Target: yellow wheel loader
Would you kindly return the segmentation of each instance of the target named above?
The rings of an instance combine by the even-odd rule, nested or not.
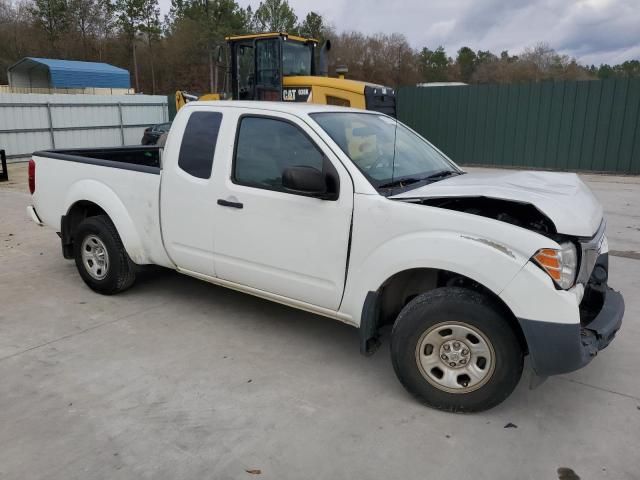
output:
[[[180,108],[186,103],[193,100],[219,100],[227,97],[236,100],[253,100],[299,102],[348,106],[377,111],[393,116],[396,114],[395,90],[391,88],[367,82],[343,78],[346,69],[337,68],[338,78],[328,77],[328,55],[331,45],[329,41],[325,42],[319,53],[319,64],[316,68],[315,51],[318,45],[317,40],[283,33],[265,33],[226,37],[229,55],[229,94],[209,94],[198,96],[182,91],[176,92],[176,109]]]

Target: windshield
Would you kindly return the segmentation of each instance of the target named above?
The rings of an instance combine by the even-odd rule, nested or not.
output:
[[[409,184],[424,181],[434,181],[448,176],[462,173],[453,162],[439,152],[425,140],[394,119],[381,115],[347,112],[311,113],[313,118],[364,174],[375,187],[382,188],[404,187]]]
[[[283,76],[302,76],[311,75],[312,55],[312,46],[291,41],[285,41],[283,44]]]

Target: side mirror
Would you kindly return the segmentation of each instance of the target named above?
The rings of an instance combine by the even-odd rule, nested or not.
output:
[[[306,166],[294,166],[285,169],[282,175],[282,184],[285,189],[295,193],[322,198],[327,198],[327,181],[324,173],[312,167]]]

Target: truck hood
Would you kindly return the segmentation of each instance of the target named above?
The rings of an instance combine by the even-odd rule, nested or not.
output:
[[[508,171],[504,172],[474,172],[452,177],[395,195],[389,198],[403,200],[416,199],[465,197],[483,197],[531,204],[550,219],[554,224],[558,233],[584,237],[591,237],[596,233],[602,220],[602,206],[590,190],[575,173],[566,173],[522,171]]]

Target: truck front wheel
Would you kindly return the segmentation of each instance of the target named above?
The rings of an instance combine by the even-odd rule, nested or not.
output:
[[[135,281],[135,267],[124,247],[117,231],[111,220],[105,214],[86,218],[80,223],[74,233],[74,250],[75,262],[80,275],[86,284],[96,292],[109,295],[123,291],[130,287]]]
[[[508,319],[490,299],[475,291],[454,287],[444,287],[419,295],[406,305],[399,315],[393,327],[391,342],[391,353],[394,369],[400,381],[407,390],[425,404],[443,410],[459,412],[482,411],[496,406],[509,396],[519,382],[523,367],[523,351]]]

